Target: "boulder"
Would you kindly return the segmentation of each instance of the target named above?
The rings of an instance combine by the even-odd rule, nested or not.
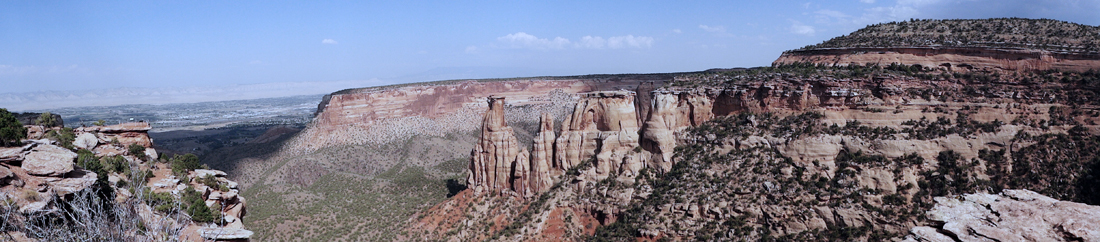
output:
[[[90,133],[82,133],[76,137],[72,144],[75,147],[83,149],[87,149],[89,150],[95,148],[98,144],[98,138],[94,134]]]
[[[14,176],[13,172],[6,166],[0,165],[0,180],[3,180],[9,177],[10,177]],[[1,184],[3,184],[4,183],[0,183]]]
[[[157,152],[154,148],[146,148],[144,152],[149,161],[157,160],[159,158],[159,154]]]
[[[28,154],[25,157],[21,167],[29,174],[43,176],[60,176],[72,171],[77,154],[64,148],[52,145],[38,145]]]

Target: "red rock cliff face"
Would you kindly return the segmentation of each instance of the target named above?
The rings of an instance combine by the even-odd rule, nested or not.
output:
[[[772,65],[777,65],[799,63],[812,63],[839,66],[875,64],[882,66],[895,63],[933,68],[942,67],[951,71],[989,70],[1000,71],[1025,71],[1048,70],[1077,71],[1081,72],[1093,69],[1100,69],[1100,55],[1090,54],[1059,53],[1040,50],[965,47],[893,47],[889,48],[836,48],[793,51],[782,54]]]
[[[480,128],[481,114],[486,110],[484,98],[493,95],[507,97],[510,104],[517,105],[543,104],[553,102],[549,94],[556,92],[568,94],[606,90],[634,90],[643,83],[662,83],[672,79],[670,74],[597,76],[567,79],[562,78],[468,81],[441,83],[431,83],[402,86],[355,89],[342,91],[326,96],[320,105],[314,121],[292,142],[291,149],[306,151],[329,146],[348,144],[384,143],[413,135],[443,135],[450,132],[476,130]]]

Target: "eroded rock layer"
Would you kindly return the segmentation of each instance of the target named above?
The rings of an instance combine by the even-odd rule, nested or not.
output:
[[[1100,54],[1083,54],[1057,53],[1049,51],[1021,49],[1007,49],[972,47],[965,48],[961,47],[948,48],[942,47],[901,47],[865,48],[843,48],[821,49],[791,51],[783,54],[772,65],[803,63],[823,64],[828,66],[871,65],[887,66],[893,63],[908,65],[917,65],[930,68],[942,68],[952,71],[969,71],[982,70],[1005,71],[1037,71],[1046,70],[1077,71],[1081,72],[1100,68]]]

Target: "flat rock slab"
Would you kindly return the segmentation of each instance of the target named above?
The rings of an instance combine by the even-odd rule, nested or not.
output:
[[[208,239],[215,240],[229,240],[246,239],[250,238],[253,234],[253,232],[248,230],[243,229],[231,228],[208,228],[201,228],[197,230],[201,237]]]
[[[76,170],[68,174],[68,178],[63,178],[56,181],[48,182],[56,194],[63,195],[74,193],[91,187],[96,181],[98,177],[97,173],[81,169],[80,170]]]
[[[969,194],[957,197],[936,197],[936,205],[927,215],[929,219],[943,224],[943,228],[916,227],[911,230],[911,236],[905,241],[1100,241],[1100,206],[1091,206],[1086,204],[1056,200],[1028,190],[1005,190],[1000,194],[987,194],[983,193]]]
[[[192,179],[193,178],[201,178],[207,176],[220,177],[224,177],[228,174],[224,172],[225,171],[206,169],[195,169],[191,174]]]
[[[0,162],[9,162],[22,160],[28,151],[37,145],[36,143],[32,143],[21,147],[0,147]]]
[[[42,176],[61,176],[72,171],[77,154],[64,148],[52,145],[39,145],[30,151],[25,157],[21,166],[28,174]]]

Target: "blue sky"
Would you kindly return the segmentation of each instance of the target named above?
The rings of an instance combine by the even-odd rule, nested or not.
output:
[[[784,50],[816,43],[874,23],[919,18],[973,18],[1006,17],[1050,18],[1100,26],[1100,0],[1055,1],[1049,0],[852,0],[844,1],[391,1],[305,2],[247,1],[0,1],[0,93],[7,93],[10,100],[17,93],[122,88],[210,87],[272,83],[304,83],[362,80],[363,85],[459,78],[696,71],[714,68],[767,66]]]

